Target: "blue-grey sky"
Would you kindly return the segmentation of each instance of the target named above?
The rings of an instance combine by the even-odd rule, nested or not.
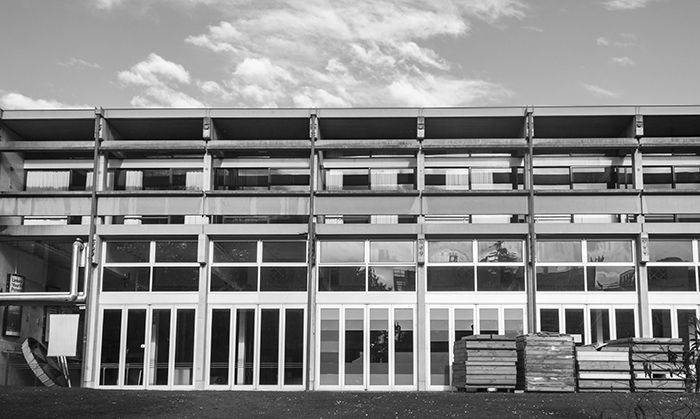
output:
[[[191,0],[0,0],[0,106],[4,109],[91,106],[120,107],[300,107],[556,105],[655,104],[700,104],[700,0]]]

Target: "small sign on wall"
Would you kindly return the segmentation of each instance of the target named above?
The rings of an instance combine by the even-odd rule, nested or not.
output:
[[[3,336],[19,337],[21,333],[22,310],[22,306],[7,306],[5,309],[3,325]],[[7,293],[20,293],[24,291],[25,281],[25,277],[18,274],[7,274]]]
[[[79,320],[79,314],[49,314],[48,349],[47,356],[55,356],[72,357],[77,355],[77,347]]]

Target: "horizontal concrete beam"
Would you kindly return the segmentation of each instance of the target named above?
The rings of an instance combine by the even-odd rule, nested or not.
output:
[[[105,196],[98,199],[98,215],[196,215],[201,214],[202,206],[202,197],[194,197],[172,196],[121,197]]]
[[[490,196],[470,195],[468,196],[463,195],[459,196],[423,196],[423,210],[425,215],[467,215],[471,214],[486,215],[502,215],[523,214],[527,213],[527,196]]]
[[[641,212],[639,196],[633,195],[575,195],[567,194],[566,196],[558,195],[536,195],[534,198],[534,208],[535,214],[637,214]]]
[[[419,226],[414,224],[320,224],[316,226],[316,235],[321,236],[338,236],[342,235],[361,236],[384,235],[407,236],[416,236],[419,232]]]
[[[51,151],[55,152],[74,151],[90,151],[94,149],[95,142],[91,141],[13,141],[9,142],[0,142],[0,151]]]
[[[528,225],[524,223],[520,224],[493,224],[489,223],[461,224],[446,224],[441,223],[439,224],[423,224],[423,231],[428,238],[452,236],[493,235],[495,231],[500,236],[523,236],[528,234]]]
[[[205,199],[204,204],[204,213],[214,215],[308,215],[309,207],[309,198],[301,196],[289,196],[285,197],[267,196],[242,196],[234,198],[227,196],[210,196]]]
[[[533,138],[533,148],[549,148],[578,149],[585,148],[608,149],[614,149],[625,148],[634,149],[640,145],[635,138]]]
[[[2,120],[22,120],[41,119],[46,120],[55,119],[59,120],[64,119],[95,119],[95,108],[85,108],[83,109],[55,109],[33,110],[3,110],[2,115]]]
[[[210,150],[245,150],[268,149],[310,149],[311,145],[311,141],[308,139],[290,139],[288,140],[217,140],[208,142],[206,147]]]
[[[205,151],[205,142],[202,140],[182,141],[160,140],[157,141],[147,140],[140,141],[136,140],[112,140],[102,142],[101,147],[102,150],[111,151],[191,151]]]
[[[416,140],[390,140],[386,139],[366,140],[347,140],[320,140],[316,141],[315,146],[317,149],[324,150],[361,149],[406,149],[417,150],[419,147],[419,142]]]
[[[523,138],[493,138],[475,139],[465,138],[463,139],[426,139],[422,141],[423,148],[427,150],[436,149],[482,149],[486,150],[497,149],[527,149],[527,141]]]
[[[535,223],[535,233],[538,235],[577,235],[581,236],[590,235],[635,235],[642,232],[641,224],[635,223],[573,223],[569,224],[559,223]]]
[[[642,197],[646,214],[696,214],[700,213],[700,195],[681,195],[677,194],[661,195],[653,195],[645,194]]]
[[[315,200],[316,214],[323,215],[415,215],[419,214],[420,208],[419,196],[368,196],[364,195],[356,196],[344,196],[336,195],[334,196],[317,196]]]
[[[0,195],[0,216],[49,216],[90,215],[91,201],[90,196],[42,196],[32,195],[26,196],[14,195],[10,196],[4,195]]]
[[[696,147],[700,146],[700,137],[644,137],[640,139],[640,146],[642,149],[646,148],[683,147]]]

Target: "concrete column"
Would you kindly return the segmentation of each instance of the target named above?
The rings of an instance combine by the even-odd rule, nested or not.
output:
[[[310,181],[309,200],[309,212],[307,244],[308,248],[307,257],[308,275],[307,292],[308,296],[306,309],[307,327],[306,380],[306,390],[312,390],[316,389],[317,384],[315,380],[316,362],[317,351],[316,344],[316,306],[317,284],[316,261],[316,243],[315,228],[316,224],[315,207],[315,185],[318,174],[318,159],[316,155],[315,141],[319,138],[318,119],[316,115],[311,115],[310,120],[310,132],[311,148],[309,158]]]
[[[416,356],[418,368],[417,377],[418,390],[421,391],[427,390],[429,372],[427,359],[429,350],[428,346],[429,328],[427,320],[426,297],[426,290],[427,286],[425,260],[425,236],[422,231],[418,234],[417,243],[417,259],[416,280],[417,308],[416,319],[417,341]]]
[[[195,369],[193,375],[193,380],[195,389],[200,390],[204,389],[206,385],[206,367],[205,363],[209,347],[207,344],[207,336],[209,332],[207,329],[208,311],[208,287],[207,262],[209,259],[209,237],[205,234],[201,232],[198,236],[198,254],[197,259],[200,266],[198,301],[195,324],[196,336],[194,352],[194,361]]]
[[[536,306],[536,270],[535,266],[536,258],[536,244],[534,200],[533,148],[534,126],[533,110],[528,109],[525,116],[526,132],[526,137],[528,145],[528,149],[524,159],[525,165],[525,186],[528,190],[528,213],[527,217],[528,225],[528,236],[526,242],[527,246],[527,279],[526,283],[527,293],[527,330],[530,332],[535,332],[537,311]]]
[[[638,298],[639,326],[638,330],[642,337],[652,337],[651,317],[649,304],[648,291],[649,293],[648,282],[647,267],[646,263],[649,259],[648,252],[648,234],[642,232],[637,239],[638,278]]]

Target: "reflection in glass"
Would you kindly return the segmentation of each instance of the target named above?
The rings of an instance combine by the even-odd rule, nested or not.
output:
[[[175,339],[175,360],[173,385],[192,385],[193,381],[194,343],[195,319],[195,309],[177,309],[177,325]]]
[[[253,385],[253,379],[254,341],[255,309],[238,309],[236,313],[235,351],[234,364],[234,384],[239,385]]]
[[[151,337],[151,343],[149,365],[149,385],[168,385],[168,379],[170,342],[170,331],[171,309],[154,309],[152,314]]]
[[[307,287],[307,269],[305,266],[289,267],[272,267],[262,266],[260,273],[260,291],[306,291]]]
[[[619,339],[635,337],[636,335],[634,313],[634,309],[615,309],[616,334],[616,338]]]
[[[389,381],[389,372],[388,368],[389,356],[389,340],[388,317],[388,309],[377,309],[371,308],[370,313],[369,358],[370,367],[370,385],[388,385]]]
[[[587,266],[587,273],[588,291],[634,291],[636,282],[635,277],[635,268],[628,266]]]
[[[199,283],[199,267],[153,267],[153,278],[152,291],[197,291]]]
[[[609,311],[608,309],[591,309],[590,312],[591,334],[591,342],[594,344],[601,344],[610,340],[610,334]]]
[[[276,263],[285,262],[306,262],[306,242],[302,241],[263,241],[263,262],[272,262]]]
[[[479,334],[499,334],[498,317],[498,309],[494,308],[481,308],[479,311],[479,317],[480,315],[479,323],[480,327]]]
[[[211,329],[210,362],[210,378],[209,383],[213,385],[224,385],[229,383],[229,363],[230,341],[230,309],[214,309],[212,312]]]
[[[427,269],[427,291],[474,291],[474,266],[429,266]]]
[[[415,267],[397,267],[375,266],[369,268],[368,277],[368,291],[415,291]]]
[[[585,340],[584,311],[583,309],[564,309],[565,325],[565,333],[571,335],[574,339],[575,344],[582,344]]]
[[[537,240],[537,258],[538,262],[582,262],[581,242],[577,240],[561,241],[543,241]]]
[[[536,270],[537,284],[537,291],[584,291],[584,276],[583,267],[565,266],[538,266]]]
[[[198,242],[196,241],[157,241],[155,259],[156,262],[197,262]]]
[[[442,309],[432,308],[430,312],[430,385],[450,385],[450,362],[449,339],[449,313],[448,309]]]
[[[211,266],[210,290],[213,292],[224,291],[257,291],[257,285],[258,267],[225,267]]]
[[[121,322],[122,310],[118,309],[109,309],[104,311],[103,318],[100,363],[100,385],[118,385],[119,360],[121,333]]]
[[[459,340],[466,336],[470,336],[474,335],[474,314],[473,309],[455,309],[454,311],[455,341]]]
[[[677,312],[678,337],[682,339],[686,342],[696,339],[697,328],[696,317],[696,311],[693,309],[678,309]]]
[[[430,241],[428,244],[428,261],[432,263],[438,263],[471,262],[473,258],[472,251],[472,241]]]
[[[320,252],[320,263],[362,263],[364,260],[364,242],[360,241],[349,242],[331,241],[319,242]]]
[[[524,268],[521,266],[477,266],[477,291],[524,291]]]
[[[213,246],[213,262],[218,263],[255,263],[257,259],[257,242],[253,241],[243,242],[224,242],[216,241]]]
[[[650,261],[655,262],[693,262],[692,251],[692,244],[691,240],[658,240],[654,239],[648,241],[649,247]]]
[[[671,313],[669,309],[652,309],[652,320],[652,329],[653,337],[658,338],[672,338],[671,323]]]
[[[363,385],[364,357],[364,350],[363,346],[364,338],[364,309],[345,309],[345,343],[344,354],[345,376],[344,385]]]
[[[284,385],[303,385],[304,350],[304,309],[286,309],[285,330],[284,367]]]
[[[278,381],[279,334],[279,309],[261,309],[260,327],[261,331],[260,338],[260,344],[259,383],[262,385],[276,385]]]
[[[413,376],[413,312],[411,308],[398,308],[394,310],[394,363],[395,367],[394,382],[395,385],[413,385],[414,381]]]
[[[545,332],[550,332],[559,333],[559,309],[540,309],[539,313],[540,317],[540,331]]]
[[[352,267],[319,267],[319,291],[365,291],[366,271],[364,267]]]
[[[415,253],[413,241],[396,241],[386,242],[372,241],[370,244],[370,262],[413,262]]]
[[[320,370],[319,372],[321,385],[339,385],[339,355],[340,351],[339,340],[339,309],[329,309],[323,308],[320,314],[321,323],[320,332]]]
[[[109,267],[105,266],[103,269],[102,286],[102,291],[149,291],[150,269],[147,267]]]
[[[504,334],[507,336],[515,337],[523,334],[524,320],[523,313],[523,309],[518,309],[504,308],[504,328],[505,326]]]
[[[506,241],[502,240],[494,241],[480,241],[478,243],[478,258],[479,262],[522,262],[522,241]]]
[[[144,241],[120,242],[115,242],[111,241],[106,243],[106,255],[105,259],[107,263],[140,263],[149,262],[150,242]]]
[[[144,358],[146,319],[146,309],[128,309],[126,348],[126,359],[124,379],[124,385],[142,385],[144,372]]]
[[[588,240],[587,244],[588,262],[632,262],[632,242],[628,240]]]
[[[648,274],[648,283],[649,291],[696,291],[696,275],[694,266],[648,266],[647,270]]]

